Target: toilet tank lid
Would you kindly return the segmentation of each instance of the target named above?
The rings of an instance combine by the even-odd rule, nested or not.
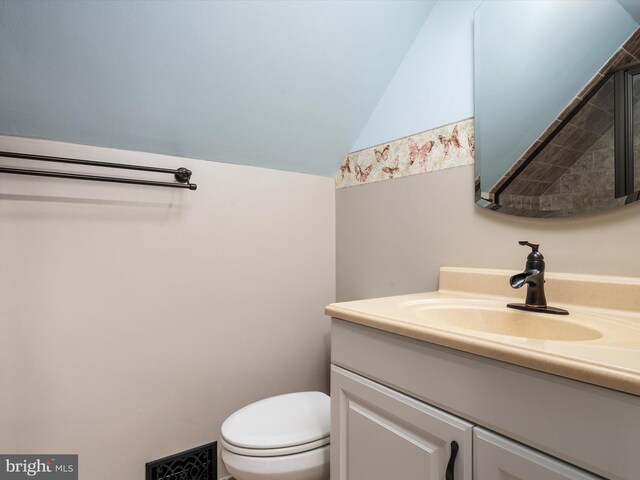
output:
[[[330,397],[321,392],[297,392],[268,398],[251,404],[239,410],[230,416],[223,424],[221,428],[222,437],[228,442],[240,447],[251,448],[279,448],[299,445],[310,442],[316,441],[329,435],[330,431]]]

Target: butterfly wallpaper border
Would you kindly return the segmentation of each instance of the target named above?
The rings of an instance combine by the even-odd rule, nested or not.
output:
[[[473,118],[466,119],[362,150],[350,153],[341,165],[336,178],[336,189],[440,170],[474,163],[474,129]]]

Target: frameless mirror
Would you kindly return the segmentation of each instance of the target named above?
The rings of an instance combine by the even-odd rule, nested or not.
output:
[[[476,10],[474,20],[474,53],[476,180],[476,200],[479,205],[508,214],[535,217],[561,217],[608,209],[639,199],[640,178],[640,72],[635,66],[640,65],[640,3],[626,0],[525,0],[515,1],[485,0]],[[638,140],[634,143],[634,132],[638,132]]]

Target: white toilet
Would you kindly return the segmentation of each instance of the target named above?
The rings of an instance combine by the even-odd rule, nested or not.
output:
[[[325,480],[329,478],[330,418],[330,397],[321,392],[300,392],[271,397],[251,404],[232,414],[221,426],[221,457],[228,471],[237,480]]]

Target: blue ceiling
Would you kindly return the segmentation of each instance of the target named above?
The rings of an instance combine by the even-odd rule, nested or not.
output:
[[[0,0],[0,135],[12,135],[158,153],[332,176],[357,138],[436,1],[50,1]]]

